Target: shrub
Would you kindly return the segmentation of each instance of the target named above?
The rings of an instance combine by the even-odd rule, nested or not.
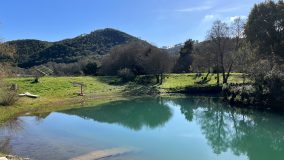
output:
[[[88,63],[83,69],[84,74],[87,75],[96,75],[97,71],[97,64],[94,62],[90,62],[92,63]]]
[[[125,69],[122,69],[118,71],[118,75],[122,80],[122,81],[126,82],[134,80],[136,76],[132,71],[132,70],[128,68],[123,68]]]
[[[135,82],[138,84],[146,85],[151,84],[156,84],[156,77],[153,75],[143,75],[139,76],[135,78]]]
[[[273,67],[270,66],[268,62],[259,62],[261,63],[255,65],[253,69],[255,70],[250,75],[254,81],[253,85],[255,89],[254,97],[256,102],[259,104],[267,105],[272,106],[278,106],[283,107],[284,101],[283,99],[284,95],[284,71],[283,66],[278,65],[274,65]]]
[[[18,95],[16,91],[12,91],[7,89],[3,89],[1,90],[0,99],[0,105],[4,106],[8,106],[12,105],[16,103],[18,99]]]

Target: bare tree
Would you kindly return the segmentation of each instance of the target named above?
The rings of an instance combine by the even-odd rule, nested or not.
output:
[[[230,27],[231,31],[231,37],[233,41],[234,48],[233,53],[234,51],[234,57],[232,62],[231,63],[233,67],[233,65],[239,66],[239,70],[243,73],[245,73],[247,68],[248,68],[248,65],[253,58],[254,57],[253,54],[254,53],[251,47],[246,43],[244,43],[244,39],[245,37],[244,32],[245,24],[245,20],[240,17],[237,17],[233,22]],[[244,74],[243,75],[243,83],[245,83],[245,79],[246,75]]]
[[[220,84],[220,80],[219,75],[220,70],[222,71],[223,79],[223,83],[226,83],[227,81],[225,73],[224,60],[225,49],[227,41],[229,38],[229,28],[227,24],[219,20],[218,20],[214,22],[212,27],[208,35],[209,40],[211,40],[215,46],[215,50],[213,51],[216,57],[214,58],[216,58],[217,78],[217,82],[218,86]]]
[[[223,81],[223,83],[227,83],[231,72],[232,72],[233,67],[235,59],[234,55],[238,52],[242,44],[242,43],[244,36],[243,37],[244,29],[244,20],[239,17],[234,20],[230,27],[225,23],[219,20],[215,21],[208,35],[209,40],[213,43],[214,46],[212,51],[215,55],[217,72],[217,83],[220,84],[219,73],[221,70]]]

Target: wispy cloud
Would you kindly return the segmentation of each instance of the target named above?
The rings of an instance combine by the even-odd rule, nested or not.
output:
[[[208,10],[212,8],[213,7],[207,6],[198,6],[196,7],[192,7],[181,9],[175,10],[178,12],[188,12],[203,11]]]

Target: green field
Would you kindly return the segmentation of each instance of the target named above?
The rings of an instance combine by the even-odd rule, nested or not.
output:
[[[7,79],[8,84],[9,83],[14,83],[18,85],[19,87],[19,92],[22,93],[27,92],[27,91],[31,93],[40,95],[43,98],[47,98],[51,97],[56,98],[71,98],[78,95],[76,93],[80,92],[80,87],[73,86],[73,82],[79,83],[83,83],[87,87],[84,87],[84,91],[86,94],[99,95],[97,96],[107,95],[111,95],[114,93],[120,92],[123,88],[123,86],[117,86],[109,85],[110,81],[114,81],[118,78],[112,77],[45,77],[40,79],[40,83],[32,83],[34,79],[32,78],[13,78]]]
[[[165,79],[164,83],[160,86],[159,87],[162,92],[166,92],[169,90],[181,90],[185,88],[186,87],[195,87],[195,86],[199,87],[211,85],[216,85],[217,81],[217,75],[215,74],[210,74],[208,77],[209,82],[205,84],[201,85],[200,85],[195,82],[201,81],[202,78],[206,76],[207,75],[203,73],[200,77],[196,77],[196,74],[194,73],[190,73],[192,74],[173,74],[165,75]],[[243,81],[242,74],[240,73],[232,73],[228,81],[230,83],[242,83]],[[220,74],[220,82],[222,82],[222,78]]]
[[[11,118],[21,115],[35,113],[40,114],[69,108],[91,106],[104,103],[115,100],[131,98],[133,95],[127,94],[132,92],[136,93],[134,96],[138,96],[141,94],[149,94],[150,92],[146,91],[154,88],[163,94],[173,89],[177,89],[178,90],[186,87],[195,86],[197,81],[200,81],[205,74],[198,78],[195,78],[195,74],[169,74],[165,76],[164,84],[160,85],[149,85],[145,86],[140,84],[136,84],[135,82],[122,84],[117,84],[119,79],[116,77],[46,77],[40,78],[40,83],[33,83],[34,78],[9,78],[4,80],[10,84],[18,84],[19,93],[31,92],[29,93],[40,95],[40,98],[35,99],[27,98],[20,98],[18,102],[15,105],[7,107],[0,106],[0,122],[3,122]],[[77,96],[81,88],[73,86],[73,82],[83,83],[85,85],[84,92],[87,95],[83,97]],[[229,80],[230,83],[241,83],[242,81],[241,74],[233,73]],[[203,86],[216,84],[215,75],[212,75],[211,80]]]

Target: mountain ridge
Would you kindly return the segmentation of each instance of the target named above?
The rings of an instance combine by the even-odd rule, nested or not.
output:
[[[28,68],[50,62],[63,63],[69,63],[76,62],[80,60],[89,58],[94,59],[99,59],[108,53],[111,49],[113,47],[117,45],[126,44],[135,41],[143,41],[136,37],[121,31],[114,29],[110,28],[106,28],[93,31],[87,34],[82,34],[73,38],[69,38],[58,41],[52,42],[45,41],[34,39],[23,39],[4,42],[10,45],[15,46],[16,50],[15,63],[20,67],[24,68]]]

